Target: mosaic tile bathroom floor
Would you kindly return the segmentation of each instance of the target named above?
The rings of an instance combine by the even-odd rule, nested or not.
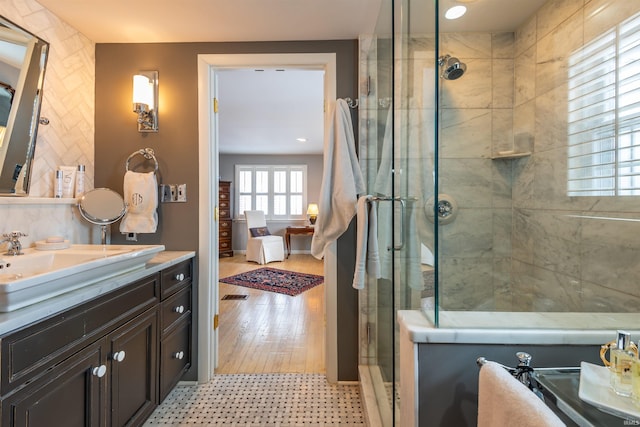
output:
[[[327,383],[324,375],[318,374],[225,374],[216,376],[206,385],[178,385],[145,423],[145,427],[160,426],[217,425],[243,427],[273,426],[284,427],[311,426],[339,426],[366,425],[358,385],[332,385]]]

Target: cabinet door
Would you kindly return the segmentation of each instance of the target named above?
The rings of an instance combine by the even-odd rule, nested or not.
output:
[[[102,354],[104,341],[98,341],[82,350],[55,367],[46,375],[23,390],[16,393],[3,400],[2,405],[2,426],[28,426],[35,427],[44,426],[48,427],[52,425],[70,427],[105,426],[106,410],[104,403],[106,391],[106,366],[101,363],[104,359]]]
[[[191,346],[192,342],[191,335],[191,316],[181,321],[171,333],[163,336],[161,344],[160,377],[160,402],[162,402],[178,382],[191,365]]]
[[[111,388],[110,401],[111,411],[110,426],[136,425],[141,424],[153,411],[157,405],[157,355],[158,351],[157,342],[157,309],[155,308],[138,316],[109,335],[109,352],[108,356],[110,369]]]

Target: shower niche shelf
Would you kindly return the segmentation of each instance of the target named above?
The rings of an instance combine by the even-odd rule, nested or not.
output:
[[[491,156],[492,161],[493,160],[508,159],[514,159],[531,156],[529,155],[533,154],[529,151],[525,152],[516,152],[501,154],[495,154]]]

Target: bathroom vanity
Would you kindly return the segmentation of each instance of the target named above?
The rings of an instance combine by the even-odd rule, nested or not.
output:
[[[3,426],[34,426],[141,425],[191,366],[192,346],[192,280],[194,252],[176,252],[166,251],[158,254],[141,268],[9,313],[0,313],[0,374],[1,422]]]

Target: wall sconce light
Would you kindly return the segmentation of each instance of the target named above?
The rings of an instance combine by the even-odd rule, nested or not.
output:
[[[318,205],[314,203],[311,203],[308,205],[307,214],[309,218],[309,221],[311,225],[315,225],[319,211]]]
[[[133,76],[133,110],[138,116],[137,120],[139,132],[158,132],[158,71],[142,71]]]

